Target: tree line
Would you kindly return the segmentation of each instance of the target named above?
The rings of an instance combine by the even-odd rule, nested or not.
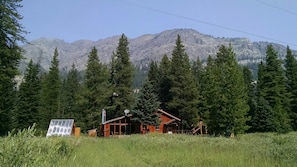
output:
[[[16,116],[15,121],[18,128],[25,128],[35,122],[40,129],[47,130],[50,119],[59,118],[70,118],[75,119],[76,126],[80,126],[84,130],[98,127],[101,120],[101,113],[103,108],[108,111],[108,120],[121,115],[125,109],[131,109],[134,101],[134,96],[132,87],[133,79],[133,73],[134,69],[129,59],[128,41],[126,36],[122,35],[119,41],[119,45],[116,52],[112,54],[112,62],[109,64],[102,64],[99,59],[96,47],[93,47],[88,56],[87,68],[84,72],[82,81],[80,81],[80,76],[74,65],[63,80],[61,76],[60,77],[58,56],[59,54],[56,48],[54,54],[49,71],[44,73],[39,72],[38,64],[34,64],[31,59],[26,70],[24,80],[20,85],[17,95]]]
[[[6,122],[12,128],[26,128],[36,122],[40,129],[46,130],[50,119],[59,118],[74,118],[77,126],[85,130],[99,127],[102,109],[107,110],[107,120],[124,115],[123,111],[128,108],[134,116],[134,121],[138,121],[144,124],[158,125],[158,116],[154,114],[158,107],[182,119],[183,129],[189,129],[201,119],[206,123],[211,134],[218,135],[233,133],[237,134],[248,132],[274,132],[285,133],[296,129],[296,112],[297,79],[296,75],[297,61],[288,46],[285,61],[278,59],[277,53],[271,45],[267,46],[266,58],[259,64],[258,79],[254,81],[250,69],[246,66],[242,67],[237,63],[235,54],[231,46],[221,46],[215,56],[209,56],[205,65],[198,59],[191,63],[179,35],[171,56],[171,59],[165,54],[160,62],[151,61],[143,86],[138,93],[133,92],[133,83],[135,69],[130,61],[129,44],[127,37],[123,34],[119,40],[118,46],[109,64],[101,64],[96,47],[90,51],[83,80],[79,79],[79,74],[74,65],[63,80],[59,71],[58,50],[55,48],[54,54],[49,71],[44,73],[39,72],[39,65],[30,61],[25,73],[24,80],[15,91],[15,99],[9,117]]]
[[[74,118],[76,125],[84,131],[92,128],[96,128],[100,125],[102,109],[107,110],[107,120],[124,115],[125,108],[131,110],[134,120],[144,124],[158,125],[158,117],[154,112],[160,108],[182,119],[182,125],[184,129],[190,129],[192,125],[202,120],[206,123],[210,133],[214,135],[224,135],[232,133],[238,134],[249,132],[272,132],[285,133],[297,129],[297,61],[288,46],[285,60],[280,60],[277,53],[271,45],[267,46],[265,59],[258,64],[258,78],[254,79],[250,70],[247,66],[240,66],[236,60],[236,56],[231,45],[220,47],[216,55],[209,56],[205,64],[199,58],[191,63],[180,38],[178,35],[171,57],[164,55],[160,62],[151,61],[149,68],[142,87],[139,93],[135,93],[132,87],[135,75],[135,68],[130,61],[129,42],[124,34],[120,37],[117,48],[111,56],[111,61],[108,65],[101,63],[95,47],[90,51],[82,81],[74,64],[64,79],[62,78],[59,69],[59,51],[55,49],[49,72],[41,72],[39,64],[30,61],[26,69],[23,82],[17,88],[14,78],[18,73],[18,64],[21,58],[22,49],[17,45],[17,41],[25,41],[22,35],[25,31],[17,21],[22,18],[16,11],[19,0],[9,3],[1,3],[1,9],[5,9],[6,13],[0,13],[12,17],[1,17],[1,23],[6,22],[12,24],[3,24],[0,33],[1,37],[0,46],[1,59],[0,88],[0,134],[4,135],[13,128],[23,129],[36,123],[38,128],[46,130],[51,119],[58,118]]]
[[[211,134],[216,135],[226,135],[232,133],[236,134],[250,132],[269,132],[286,133],[296,129],[297,85],[297,60],[288,46],[285,60],[280,60],[277,53],[271,45],[267,46],[265,58],[258,65],[257,78],[253,78],[251,71],[247,66],[240,66],[236,60],[236,56],[231,45],[227,46],[221,46],[215,56],[209,56],[205,64],[200,61],[199,57],[194,62],[190,62],[179,37],[178,37],[170,60],[165,54],[159,65],[157,62],[151,62],[148,74],[148,79],[153,86],[153,92],[158,95],[161,108],[181,118],[182,119],[184,128],[188,128],[202,119],[206,123]]]

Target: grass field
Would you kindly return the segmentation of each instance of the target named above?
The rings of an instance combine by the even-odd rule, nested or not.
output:
[[[208,166],[231,167],[250,167],[293,166],[297,166],[297,133],[293,132],[285,135],[278,135],[270,133],[247,134],[238,136],[233,139],[221,137],[206,137],[186,135],[178,135],[158,134],[154,133],[145,135],[138,135],[124,136],[117,138],[99,138],[81,137],[77,138],[73,137],[56,137],[52,138],[38,137],[28,137],[27,133],[8,137],[0,138],[0,143],[5,147],[0,148],[0,161],[4,162],[0,166],[14,166],[8,161],[13,161],[16,166],[33,166],[84,167],[96,167],[100,166],[107,167],[166,167]],[[24,144],[25,141],[31,144]],[[12,150],[14,153],[10,154]]]
[[[205,137],[182,135],[151,134],[145,135],[136,135],[126,136],[119,138],[80,138],[80,144],[74,150],[70,158],[61,162],[59,166],[92,166],[119,167],[134,166],[149,167],[156,166],[164,167],[166,166],[171,167],[213,166],[228,167],[232,166],[237,167],[244,167],[259,166],[263,167],[280,166],[297,166],[297,133],[291,133],[286,135],[264,134],[249,134],[238,136],[234,139],[224,138]]]

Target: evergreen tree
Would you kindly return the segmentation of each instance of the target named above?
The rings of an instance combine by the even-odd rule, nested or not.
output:
[[[291,93],[290,100],[291,101],[290,106],[290,110],[289,114],[291,121],[291,125],[294,130],[297,130],[297,61],[295,57],[289,47],[287,47],[287,53],[285,61],[285,72],[287,80],[287,91]]]
[[[81,124],[82,129],[84,130],[98,127],[101,119],[101,114],[102,110],[107,106],[109,102],[109,98],[111,94],[109,79],[109,72],[107,66],[100,63],[96,48],[94,47],[90,53],[88,57],[88,61],[85,78],[84,83],[84,88],[80,99],[79,100],[81,106],[83,110],[82,113],[84,120]]]
[[[159,70],[160,79],[159,82],[159,91],[158,98],[161,104],[160,103],[160,108],[164,110],[164,111],[168,111],[168,103],[170,99],[170,95],[169,91],[171,87],[170,79],[169,78],[170,74],[171,62],[166,54],[165,54],[162,59],[160,63]]]
[[[183,45],[179,35],[178,36],[176,42],[176,46],[175,46],[172,54],[172,58],[170,76],[170,83],[172,84],[169,92],[171,97],[171,98],[168,104],[169,112],[176,116],[182,118],[185,128],[189,128],[192,123],[196,124],[198,121],[198,91],[194,81],[194,78],[189,61],[188,55],[186,53]]]
[[[139,98],[132,112],[133,116],[133,120],[140,123],[144,125],[155,125],[155,126],[159,125],[159,118],[156,112],[158,110],[160,103],[158,100],[157,96],[154,92],[154,90],[153,86],[149,80],[146,80],[141,91]]]
[[[265,84],[264,79],[265,69],[266,71],[265,66],[266,66],[262,60],[258,66],[258,78],[256,86],[256,96],[259,97],[261,96],[261,88],[265,87],[264,86],[264,82]]]
[[[252,122],[251,123],[253,132],[270,132],[274,130],[275,128],[274,129],[273,114],[273,110],[266,100],[261,96],[260,95],[257,99],[257,104],[256,109],[252,118]]]
[[[213,132],[217,134],[229,133],[233,133],[237,134],[245,132],[249,127],[245,124],[250,118],[247,116],[249,109],[247,102],[247,88],[245,84],[242,70],[239,66],[235,58],[235,54],[230,44],[230,47],[221,46],[217,54],[217,58],[215,59],[214,66],[212,70],[214,72],[212,76],[216,78],[214,84],[219,86],[215,87],[215,88],[219,89],[219,93],[217,97],[215,109],[210,111],[210,120]]]
[[[133,78],[133,67],[130,61],[130,56],[128,44],[129,44],[127,37],[123,34],[119,40],[118,46],[116,51],[113,55],[111,68],[111,81],[113,88],[113,92],[118,95],[117,96],[113,102],[112,105],[111,109],[114,113],[111,113],[111,117],[115,117],[123,115],[123,110],[131,108],[134,102],[134,97],[132,88]]]
[[[57,51],[57,47],[54,52],[54,54],[53,58],[51,62],[51,66],[49,70],[49,72],[45,77],[42,84],[41,101],[41,115],[43,120],[41,126],[42,129],[47,129],[49,123],[51,119],[57,118],[61,118],[62,115],[60,109],[60,100],[61,86],[61,82],[59,72],[58,49]]]
[[[4,135],[8,131],[12,129],[11,119],[12,115],[16,115],[13,112],[16,97],[14,77],[19,73],[17,68],[20,60],[22,58],[21,53],[21,49],[18,45],[18,42],[24,42],[26,41],[23,35],[26,33],[23,27],[20,23],[22,16],[18,13],[18,9],[22,7],[21,0],[1,0],[0,3],[0,56],[0,117],[0,135]]]
[[[243,69],[243,73],[244,81],[248,89],[248,93],[249,97],[251,97],[252,98],[255,92],[253,80],[252,72],[250,70],[248,66],[244,66]]]
[[[266,53],[266,64],[261,75],[259,79],[260,84],[259,85],[259,96],[262,96],[266,100],[273,110],[273,114],[274,118],[273,119],[274,131],[281,133],[285,133],[291,130],[290,120],[288,114],[290,110],[290,106],[289,95],[286,89],[286,83],[284,71],[281,61],[277,58],[277,52],[273,49],[272,45],[268,45]]]
[[[226,107],[227,111],[226,116],[227,120],[226,124],[226,131],[230,130],[231,133],[239,134],[245,132],[249,128],[245,123],[250,119],[247,115],[249,110],[248,101],[248,96],[247,90],[248,90],[244,81],[244,78],[242,70],[239,66],[236,60],[236,57],[231,45],[230,44],[228,48],[223,46],[219,50],[217,57],[219,61],[221,57],[225,57],[226,62],[222,64],[225,72],[225,78],[221,78],[226,81],[221,82],[222,94],[221,92],[223,102],[226,102],[220,105]]]
[[[40,123],[40,116],[39,112],[40,102],[39,98],[40,96],[40,91],[41,87],[39,75],[39,67],[36,63],[35,65],[31,59],[26,70],[24,81],[21,83],[18,94],[17,112],[18,112],[17,118],[18,126],[16,126],[20,129],[27,128],[35,123]]]
[[[61,101],[62,118],[74,118],[77,123],[80,118],[79,111],[77,103],[77,97],[79,93],[81,90],[81,86],[79,82],[79,75],[77,70],[74,64],[73,64],[71,69],[68,73],[64,82],[62,86],[62,96],[63,96]]]
[[[202,65],[202,63],[199,57],[197,57],[197,59],[193,62],[192,66],[192,70],[195,80],[196,84],[199,89],[201,89],[202,80],[204,71],[204,69]]]
[[[218,69],[214,62],[214,60],[210,55],[207,60],[207,64],[205,68],[205,72],[202,79],[201,86],[201,96],[199,104],[199,111],[200,119],[201,119],[207,124],[208,128],[211,133],[217,134],[221,131],[221,127],[219,126],[223,125],[220,118],[221,118],[219,110],[220,110],[220,105],[219,101],[220,93],[220,78],[216,76],[218,76]]]
[[[243,68],[243,72],[244,80],[245,84],[248,89],[247,88],[248,100],[249,109],[248,116],[250,116],[252,118],[255,113],[257,101],[256,94],[256,84],[253,80],[252,72],[250,70],[248,66],[244,66]],[[247,124],[251,127],[253,126],[251,121],[248,121]],[[249,130],[252,131],[252,128]]]
[[[160,91],[160,78],[161,80],[160,76],[157,62],[155,61],[151,61],[150,65],[149,66],[148,75],[148,79],[151,83],[153,86],[153,90],[156,95],[158,95]]]
[[[203,88],[203,78],[205,73],[205,69],[204,69],[201,61],[199,57],[197,57],[197,59],[193,62],[192,67],[192,73],[193,73],[196,85],[199,91],[199,101],[198,110],[198,114],[200,118],[200,120],[205,120],[203,121],[207,122],[208,116],[209,116],[206,107],[205,109],[206,103],[205,99],[202,95]]]
[[[265,65],[261,60],[261,62],[258,66],[258,80],[256,90],[256,107],[254,112],[252,115],[251,126],[252,124],[251,131],[254,132],[270,132],[275,130],[273,121],[274,117],[274,113],[273,110],[266,99],[261,95],[261,88],[265,87],[264,86],[264,79],[265,69]]]

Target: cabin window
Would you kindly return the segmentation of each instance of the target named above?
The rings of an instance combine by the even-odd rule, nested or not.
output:
[[[142,128],[143,131],[147,130],[146,129],[146,125],[143,125]]]
[[[115,135],[113,134],[114,132],[114,125],[110,125],[110,135]]]
[[[160,127],[159,126],[155,126],[155,130],[158,131],[159,131]]]

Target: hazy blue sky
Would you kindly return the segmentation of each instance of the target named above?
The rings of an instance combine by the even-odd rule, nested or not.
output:
[[[32,32],[26,36],[29,41],[43,37],[58,38],[70,42],[82,39],[96,40],[124,33],[130,38],[134,38],[144,34],[153,34],[161,32],[165,30],[179,28],[190,28],[198,31],[202,33],[212,35],[216,37],[246,37],[254,41],[271,41],[287,45],[294,49],[297,49],[297,0],[23,0],[23,9],[20,9],[20,13],[24,18],[22,22],[28,32]]]

